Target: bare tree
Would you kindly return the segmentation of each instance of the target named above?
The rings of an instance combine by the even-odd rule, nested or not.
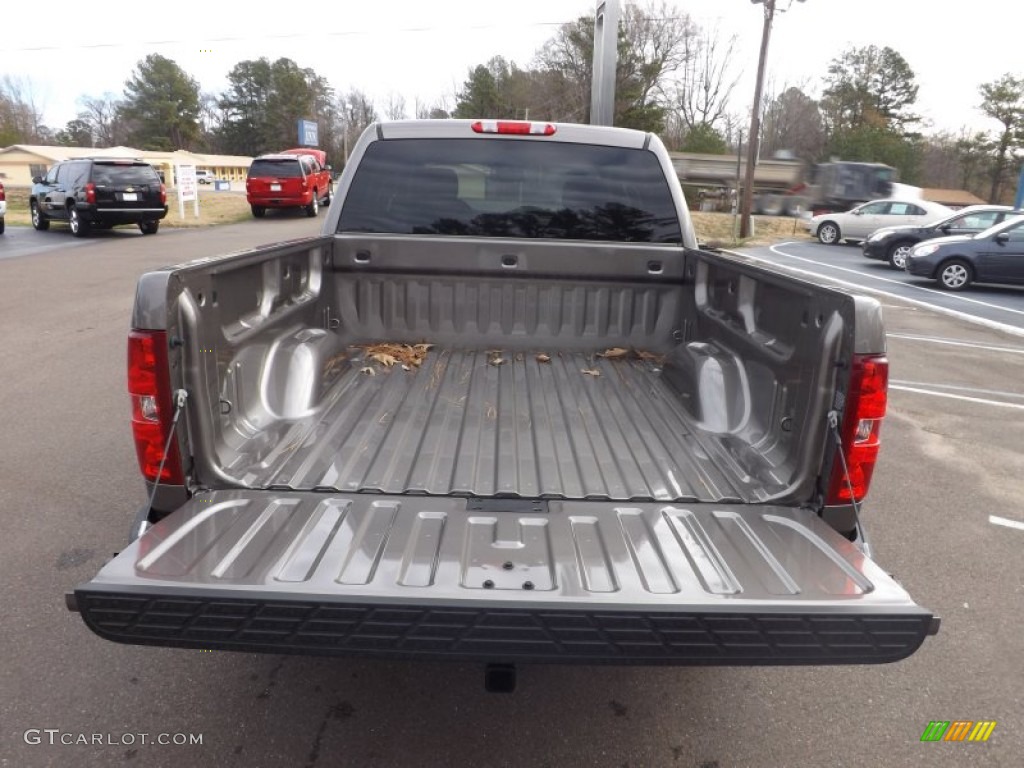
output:
[[[430,108],[425,101],[422,100],[418,95],[414,102],[414,113],[415,119],[421,120],[422,119],[428,119],[430,115]]]
[[[648,130],[663,130],[668,104],[666,86],[686,58],[686,41],[697,32],[689,16],[664,2],[649,2],[644,5],[627,5],[620,20],[614,124]],[[554,36],[541,49],[535,58],[533,80],[537,106],[531,108],[531,114],[544,112],[543,106],[550,105],[552,112],[544,118],[583,122],[589,119],[593,51],[594,19],[585,16],[560,27]]]
[[[802,87],[782,85],[780,94],[774,95],[774,87],[769,86],[769,96],[766,96],[762,124],[761,156],[769,156],[781,150],[788,150],[807,161],[816,161],[822,158],[826,141],[825,127],[818,103],[807,95]]]
[[[126,138],[120,124],[119,117],[120,100],[112,92],[106,92],[101,96],[94,97],[86,95],[79,98],[80,110],[77,117],[88,125],[92,133],[94,143],[96,147],[109,147],[123,144]]]
[[[344,159],[347,163],[347,155],[364,130],[373,123],[380,120],[373,102],[364,92],[354,88],[339,96],[336,104],[342,131]]]
[[[674,84],[675,100],[682,123],[689,131],[699,126],[716,126],[728,110],[729,100],[742,72],[736,72],[733,65],[737,40],[736,34],[724,40],[717,26],[683,38],[683,48],[681,55],[680,77]]]
[[[396,92],[392,91],[388,95],[384,108],[385,117],[389,120],[401,120],[407,118],[406,101],[404,96]]]
[[[0,145],[20,143],[33,144],[43,143],[53,138],[53,132],[43,124],[43,111],[37,100],[30,80],[4,75],[0,81]]]

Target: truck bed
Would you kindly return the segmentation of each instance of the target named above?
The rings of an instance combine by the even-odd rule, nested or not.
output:
[[[194,475],[200,486],[405,494],[728,503],[805,502],[815,491],[824,449],[827,411],[843,346],[851,342],[853,300],[691,251],[610,245],[517,245],[518,271],[480,265],[495,257],[492,244],[454,238],[428,246],[412,261],[401,239],[366,236],[297,242],[209,264],[201,262],[174,270],[167,300],[178,308],[169,335],[185,339],[180,380],[191,396],[185,415]],[[367,348],[384,343],[431,346],[420,367],[383,364],[367,359]],[[623,357],[601,357],[607,349],[621,349]]]
[[[657,361],[627,356],[610,360],[593,353],[562,351],[509,351],[433,348],[421,367],[381,366],[365,358],[364,350],[350,347],[348,364],[317,421],[304,423],[283,438],[280,446],[253,468],[251,455],[242,454],[227,471],[242,470],[247,485],[444,495],[549,497],[633,500],[745,500],[752,480],[729,456],[700,441]],[[770,478],[767,473],[758,488],[770,491]]]

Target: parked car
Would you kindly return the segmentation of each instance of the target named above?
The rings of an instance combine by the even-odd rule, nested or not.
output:
[[[954,291],[963,290],[974,282],[1024,284],[1024,216],[1017,216],[973,236],[955,236],[939,238],[915,246],[907,256],[906,270],[909,274],[937,280],[942,287]]]
[[[60,162],[51,167],[45,177],[35,176],[29,202],[32,225],[37,230],[48,230],[51,221],[67,221],[73,236],[84,237],[93,229],[108,229],[116,225],[137,224],[143,234],[156,234],[160,221],[167,215],[166,190],[154,168],[149,164],[137,159],[103,158],[86,158]]]
[[[0,235],[5,231],[6,196],[3,184],[0,182]]]
[[[865,258],[888,261],[893,268],[901,270],[905,268],[906,256],[913,247],[920,242],[943,236],[976,234],[989,228],[1022,211],[1014,211],[1010,206],[978,205],[964,208],[945,218],[924,226],[905,226],[885,227],[874,232],[864,242],[862,251]]]
[[[828,213],[813,217],[807,221],[808,230],[824,244],[836,244],[842,241],[860,241],[865,239],[873,232],[883,227],[903,225],[919,226],[928,224],[952,213],[951,209],[945,206],[920,199],[912,200],[885,199],[870,202],[857,206],[846,213]]]
[[[203,169],[197,169],[195,172],[196,179],[198,184],[210,184],[216,181],[216,176],[212,171]]]
[[[303,208],[310,217],[318,216],[320,204],[329,204],[331,197],[330,167],[326,165],[326,153],[320,150],[298,149],[255,157],[249,169],[246,184],[247,198],[254,216],[261,219],[269,208]]]

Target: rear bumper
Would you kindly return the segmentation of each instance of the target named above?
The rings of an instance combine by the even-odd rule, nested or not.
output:
[[[148,530],[74,593],[69,602],[95,634],[115,642],[208,649],[332,655],[521,662],[711,665],[850,664],[894,662],[913,654],[938,622],[857,547],[807,510],[765,506],[465,498],[272,491],[218,491],[198,496]]]
[[[168,206],[129,209],[109,206],[86,204],[77,204],[77,208],[82,219],[91,222],[103,222],[113,224],[128,224],[149,221],[162,220],[167,216]]]
[[[281,208],[304,207],[308,205],[312,202],[312,194],[302,197],[269,197],[247,196],[247,200],[250,205],[268,208]]]
[[[938,626],[924,611],[899,616],[870,614],[844,617],[806,612],[774,613],[589,609],[579,607],[507,609],[485,604],[452,603],[427,606],[411,603],[286,600],[270,598],[245,599],[226,593],[217,595],[176,591],[163,595],[88,589],[75,592],[77,607],[90,629],[105,640],[133,644],[253,652],[495,662],[653,664],[678,665],[812,665],[873,664],[899,661],[911,655]]]

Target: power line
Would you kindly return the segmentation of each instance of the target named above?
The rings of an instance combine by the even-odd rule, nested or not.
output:
[[[0,53],[15,53],[115,49],[180,45],[193,45],[197,43],[224,43],[317,38],[369,37],[384,34],[415,34],[444,32],[506,30],[512,27],[526,28],[541,27],[558,27],[573,23],[578,19],[571,20],[455,26],[422,26],[383,30],[355,30],[335,32],[303,32],[248,36],[197,37],[160,40],[60,45],[46,45],[11,47],[0,47]],[[654,21],[666,21],[693,20],[688,16],[667,16],[663,17],[637,17],[637,20]]]

